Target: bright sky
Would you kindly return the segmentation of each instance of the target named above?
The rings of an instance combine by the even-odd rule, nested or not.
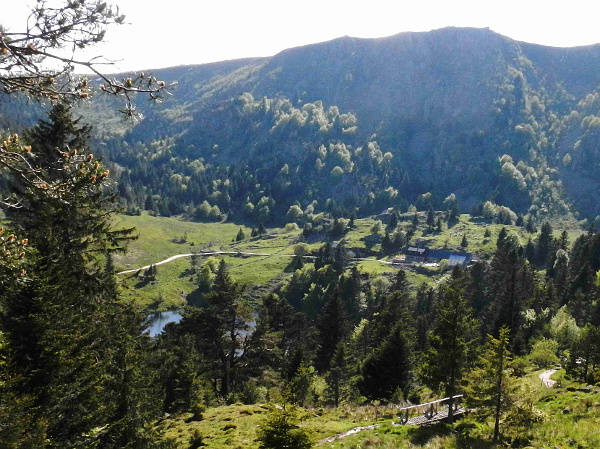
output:
[[[120,61],[115,70],[137,70],[187,64],[194,64],[255,56],[270,56],[284,49],[327,40],[346,35],[357,37],[382,37],[405,31],[425,31],[450,26],[488,27],[513,39],[545,45],[564,47],[600,43],[600,28],[598,24],[599,2],[576,0],[566,3],[535,0],[505,0],[501,1],[479,0],[387,0],[301,0],[294,2],[282,0],[165,0],[107,0],[120,6],[128,24],[115,28],[107,34],[108,43],[99,45],[92,54],[101,54]],[[26,4],[35,4],[34,0],[3,0],[0,22],[14,31],[23,30],[28,11]]]

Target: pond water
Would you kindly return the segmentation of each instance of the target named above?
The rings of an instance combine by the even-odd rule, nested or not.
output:
[[[147,328],[143,331],[148,333],[150,337],[154,337],[162,333],[166,325],[170,323],[179,323],[183,317],[182,314],[184,309],[180,309],[176,310],[173,310],[148,314],[146,317]],[[246,323],[250,328],[246,331],[240,331],[240,335],[242,338],[253,333],[256,327],[256,323],[255,319]]]
[[[173,310],[149,314],[146,318],[148,326],[144,332],[148,332],[150,337],[154,337],[162,333],[166,325],[170,323],[179,323],[183,317],[182,317],[181,313],[184,311],[180,309],[181,310]]]

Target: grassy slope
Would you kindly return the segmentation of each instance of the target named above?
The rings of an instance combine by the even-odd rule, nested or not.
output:
[[[367,406],[363,407],[342,407],[338,410],[332,409],[307,410],[303,415],[305,419],[301,425],[309,430],[315,443],[329,437],[356,427],[376,423],[381,424],[377,429],[364,431],[322,446],[340,449],[378,448],[383,449],[410,448],[437,449],[469,448],[474,449],[485,449],[493,447],[490,443],[493,426],[491,421],[475,426],[469,437],[461,439],[457,430],[464,426],[465,421],[458,421],[454,427],[441,424],[432,426],[413,427],[395,426],[391,424],[392,410],[382,407]],[[590,392],[581,391],[584,385],[561,380],[562,387],[549,389],[543,386],[538,377],[539,371],[534,371],[520,380],[522,394],[530,398],[535,407],[545,415],[544,421],[526,428],[503,429],[505,440],[498,447],[509,446],[523,448],[555,447],[600,448],[600,433],[597,429],[600,424],[600,388],[595,388]],[[202,434],[207,448],[257,448],[256,438],[258,427],[263,421],[271,406],[267,405],[234,405],[212,408],[206,412],[202,421],[186,423],[191,414],[172,416],[159,421],[158,428],[165,431],[164,438],[174,440],[179,448],[186,448],[189,440],[196,429]],[[564,376],[560,371],[552,377],[559,380]]]
[[[202,223],[186,222],[175,218],[153,217],[144,213],[140,216],[119,216],[115,221],[115,228],[135,227],[139,236],[138,240],[131,242],[127,254],[116,256],[115,263],[118,270],[134,269],[163,260],[174,255],[203,250],[254,252],[272,254],[277,257],[242,257],[224,256],[234,280],[250,285],[263,285],[289,276],[290,257],[281,257],[277,255],[292,255],[294,247],[299,241],[301,230],[287,232],[283,229],[271,229],[272,239],[249,239],[251,230],[243,225],[228,223]],[[136,302],[145,308],[154,305],[162,309],[178,307],[185,303],[185,297],[195,289],[188,257],[158,266],[157,282],[142,284],[132,275],[120,276],[123,280],[122,297]],[[470,220],[470,215],[462,215],[458,223],[449,228],[445,224],[441,233],[428,231],[424,223],[425,215],[421,213],[419,227],[410,243],[426,245],[432,248],[444,248],[461,251],[460,243],[465,233],[470,244],[465,250],[486,258],[492,254],[495,248],[497,236],[503,226]],[[368,218],[355,220],[355,227],[344,236],[349,246],[364,254],[377,254],[381,246],[365,244],[363,238],[369,234],[375,220]],[[365,261],[358,264],[361,271],[377,275],[392,275],[397,269],[378,262]],[[430,273],[420,274],[411,271],[407,272],[409,280],[415,285],[424,282],[434,284],[442,274],[431,268]],[[508,227],[524,244],[536,235],[527,233],[523,228]],[[399,223],[400,227],[409,228],[412,222],[412,214],[405,214]],[[241,227],[248,238],[241,242],[232,242]],[[318,249],[324,242],[311,239],[308,246],[312,250]],[[571,243],[582,232],[571,229],[570,234]],[[179,244],[171,240],[187,236],[187,243]],[[483,237],[486,227],[491,233],[489,240]],[[389,256],[383,260],[390,260]]]
[[[158,421],[156,428],[164,433],[164,439],[173,441],[177,448],[187,448],[194,431],[198,430],[203,436],[204,447],[218,449],[233,448],[258,449],[257,439],[259,426],[264,422],[269,411],[273,406],[269,404],[253,405],[234,405],[211,408],[206,411],[202,421],[185,422],[192,416],[191,412],[172,416]],[[300,415],[302,419],[301,426],[309,431],[314,442],[347,431],[356,427],[379,422],[383,423],[382,413],[373,407],[308,410],[303,410]]]

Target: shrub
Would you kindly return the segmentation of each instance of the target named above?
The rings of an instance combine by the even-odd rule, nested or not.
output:
[[[557,364],[559,360],[556,354],[558,350],[558,344],[555,340],[549,339],[541,339],[535,343],[529,355],[529,360],[534,364],[540,368],[548,367]]]
[[[260,429],[258,439],[260,449],[309,449],[312,445],[309,435],[305,429],[299,428],[297,424],[298,420],[296,408],[288,404],[281,410],[276,409],[269,414],[266,421]]]

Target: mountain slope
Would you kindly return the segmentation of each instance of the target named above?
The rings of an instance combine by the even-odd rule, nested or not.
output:
[[[180,84],[166,104],[155,107],[139,104],[145,118],[125,135],[126,149],[120,137],[112,139],[105,133],[106,155],[128,169],[144,190],[134,200],[140,205],[148,195],[175,195],[180,201],[198,204],[205,199],[214,206],[214,172],[207,181],[185,165],[196,159],[209,166],[247,164],[255,173],[244,182],[261,184],[261,195],[268,194],[279,171],[285,163],[298,176],[318,178],[317,174],[305,168],[316,162],[320,146],[343,144],[350,164],[329,166],[346,168],[335,182],[321,174],[308,198],[306,187],[291,179],[292,189],[273,199],[284,213],[296,200],[304,208],[309,201],[332,198],[364,211],[365,203],[342,193],[378,197],[387,187],[400,192],[388,201],[378,201],[376,206],[395,205],[404,208],[419,200],[419,195],[430,192],[429,202],[439,207],[447,194],[456,193],[465,208],[490,200],[509,206],[518,213],[544,216],[569,212],[569,204],[591,219],[600,213],[598,166],[594,162],[598,140],[595,117],[600,115],[597,88],[600,83],[600,46],[553,48],[515,41],[486,29],[446,28],[425,33],[404,33],[380,39],[339,38],[332,41],[285,50],[274,56],[157,70],[154,75]],[[168,178],[149,188],[149,178],[139,175],[153,166],[156,177],[180,175],[191,179],[185,184],[209,183],[199,190],[201,197],[180,196],[164,186]],[[380,156],[367,149],[369,142],[382,154],[391,154],[389,169],[374,168],[372,163],[357,164],[362,149],[376,159]],[[221,202],[219,206],[239,212],[247,199],[240,189],[237,200]],[[144,147],[135,158],[130,149],[139,143]]]

